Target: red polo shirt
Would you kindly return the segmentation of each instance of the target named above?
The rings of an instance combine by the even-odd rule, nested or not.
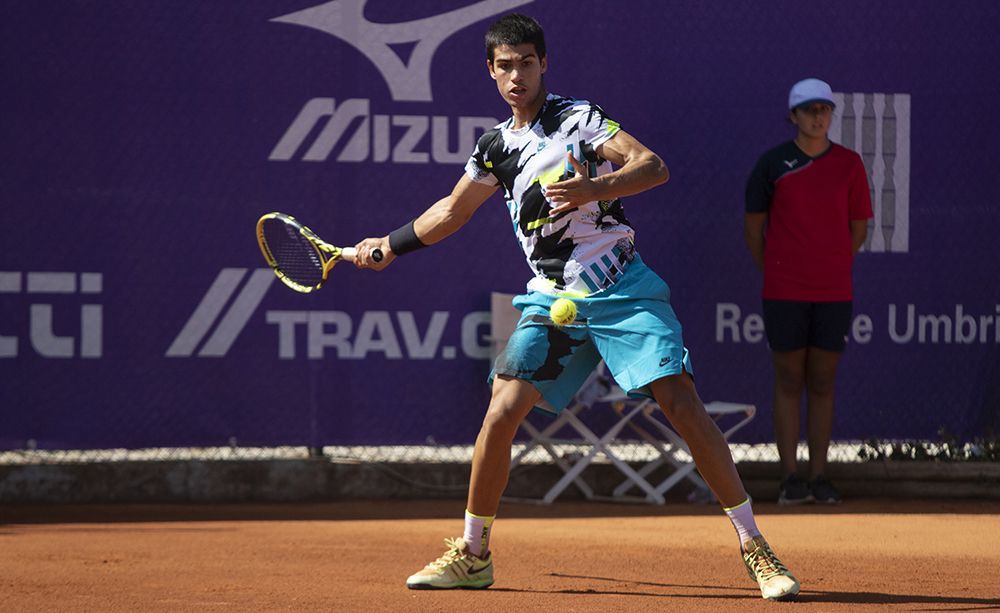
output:
[[[871,196],[862,159],[858,154],[835,143],[824,153],[814,158],[805,154],[792,140],[765,153],[754,168],[746,186],[746,212],[768,212],[768,221],[765,233],[764,280],[762,295],[764,299],[822,302],[848,301],[853,299],[851,272],[853,252],[849,221],[873,218]]]

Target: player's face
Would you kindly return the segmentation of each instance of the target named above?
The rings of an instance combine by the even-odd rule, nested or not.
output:
[[[832,121],[833,109],[829,104],[817,103],[804,108],[798,107],[790,112],[792,122],[797,126],[800,133],[807,137],[815,139],[820,139],[825,138],[830,128]]]
[[[497,82],[498,90],[502,96],[514,110],[527,110],[540,105],[545,95],[542,78],[546,68],[546,58],[539,58],[533,44],[524,44],[516,46],[503,45],[495,49],[493,62],[488,64],[491,76]]]

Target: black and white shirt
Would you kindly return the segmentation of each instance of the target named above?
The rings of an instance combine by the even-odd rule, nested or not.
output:
[[[611,163],[597,156],[596,149],[621,130],[596,104],[549,94],[539,114],[528,126],[514,131],[512,118],[490,130],[479,139],[476,150],[466,165],[466,172],[473,181],[503,188],[514,229],[534,276],[527,286],[529,291],[575,295],[588,295],[612,285],[634,257],[633,230],[618,199],[590,203],[554,217],[550,216],[552,205],[544,196],[544,186],[573,177],[574,173],[566,158],[568,150],[586,167],[592,178],[612,172]]]

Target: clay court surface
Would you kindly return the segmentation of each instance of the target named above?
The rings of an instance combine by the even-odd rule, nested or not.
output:
[[[492,534],[497,583],[487,591],[407,591],[404,579],[444,552],[444,537],[461,535],[462,501],[360,501],[308,504],[0,506],[0,609],[3,613],[57,611],[438,611],[543,612],[672,611],[1000,611],[1000,501],[921,502],[872,499],[849,501],[839,508],[783,508],[770,503],[755,504],[759,526],[783,561],[796,573],[804,589],[793,603],[764,602],[737,554],[736,534],[719,508],[678,503],[662,507],[568,502],[545,507],[504,503]]]

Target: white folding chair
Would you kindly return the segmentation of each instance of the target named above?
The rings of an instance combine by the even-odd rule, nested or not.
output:
[[[644,465],[637,473],[644,478],[666,463],[675,469],[668,477],[653,489],[660,497],[682,480],[687,478],[698,490],[708,490],[707,484],[695,472],[695,466],[686,443],[674,430],[664,423],[662,414],[657,405],[651,403],[644,407],[643,417],[666,441],[650,435],[634,424],[633,428],[658,451],[658,457]],[[756,405],[715,401],[705,404],[706,410],[718,424],[725,416],[732,415],[739,417],[739,421],[723,432],[724,439],[728,442],[730,436],[746,425],[756,416]],[[635,481],[630,478],[619,485],[613,492],[613,496],[621,496],[637,485],[645,491],[641,483]]]
[[[525,419],[520,427],[530,435],[530,441],[512,458],[511,469],[515,467],[537,448],[542,448],[565,475],[536,503],[550,504],[571,484],[575,485],[588,500],[600,499],[579,475],[601,454],[606,458],[636,486],[645,492],[646,498],[662,504],[665,500],[638,472],[613,453],[610,446],[625,426],[640,414],[652,402],[647,399],[632,399],[607,376],[602,362],[581,387],[570,404],[554,418],[552,422],[540,430]],[[491,297],[492,321],[493,327],[491,337],[495,358],[504,348],[519,319],[520,312],[511,305],[512,294],[493,293]],[[620,412],[617,421],[604,435],[598,436],[580,418],[581,413],[599,404],[609,404]],[[570,463],[557,447],[570,446],[587,448],[587,452]],[[554,438],[567,426],[583,438],[575,439]],[[542,400],[538,407],[550,415],[555,412]]]
[[[611,447],[624,427],[653,403],[648,399],[630,399],[621,388],[614,386],[607,394],[597,399],[595,403],[609,403],[617,408],[619,418],[603,436],[598,437],[580,418],[577,412],[566,410],[559,414],[562,419],[564,415],[565,422],[577,432],[590,447],[589,451],[575,462],[569,470],[563,469],[566,473],[543,497],[542,502],[550,505],[571,483],[575,483],[583,471],[595,460],[602,455],[626,477],[629,483],[639,487],[645,494],[645,498],[637,498],[633,500],[647,500],[660,504],[665,504],[665,498],[639,473],[614,453]],[[622,494],[617,494],[611,497],[592,495],[587,499],[604,499],[625,500],[632,499]]]

